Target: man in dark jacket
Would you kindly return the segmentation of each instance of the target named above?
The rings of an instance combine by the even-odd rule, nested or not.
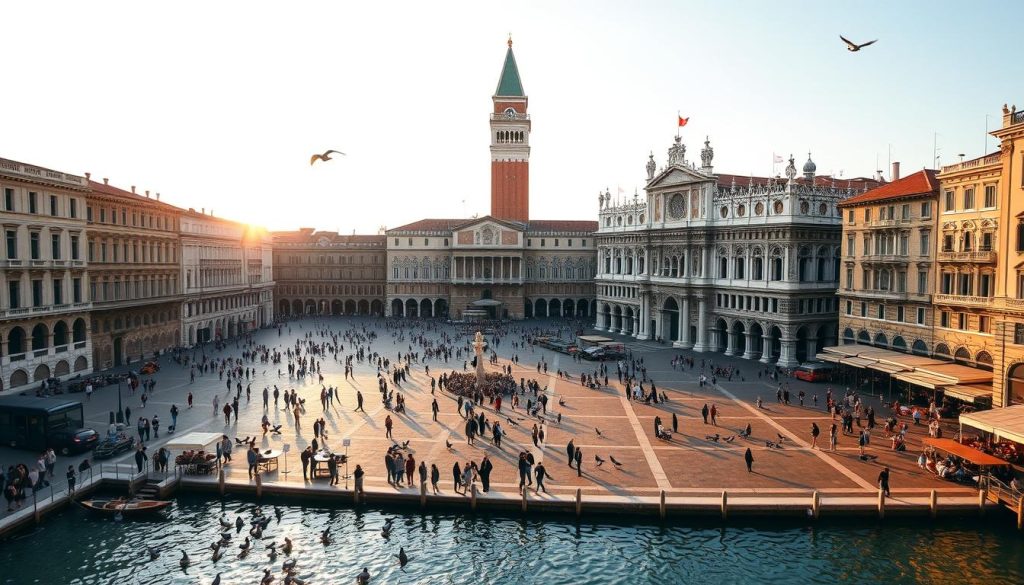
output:
[[[567,463],[571,468],[574,460],[576,451],[573,440],[571,438],[566,447],[567,459]]]
[[[249,467],[248,470],[250,480],[253,478],[254,473],[258,473],[257,470],[257,466],[259,458],[259,454],[254,445],[253,447],[249,448],[247,452],[247,459]]]
[[[483,492],[489,492],[489,477],[494,465],[485,454],[479,466],[478,474],[481,480]]]
[[[303,477],[305,481],[309,474],[308,472],[313,452],[311,446],[307,446],[300,454],[300,459],[302,463],[303,473]],[[311,475],[309,478],[311,479]]]

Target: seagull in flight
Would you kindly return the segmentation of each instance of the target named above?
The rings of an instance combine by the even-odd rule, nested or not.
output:
[[[310,159],[310,165],[312,166],[317,160],[326,161],[332,160],[331,155],[332,153],[341,155],[346,156],[345,153],[339,151],[333,150],[328,150],[321,154],[313,154]]]
[[[851,52],[858,52],[863,48],[873,44],[878,41],[877,39],[858,45],[840,35],[841,40],[847,45],[847,50]]]

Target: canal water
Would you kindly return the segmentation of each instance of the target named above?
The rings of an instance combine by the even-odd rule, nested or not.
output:
[[[145,584],[210,584],[219,571],[223,585],[260,583],[263,568],[272,568],[280,584],[284,559],[297,558],[297,575],[310,585],[350,584],[363,566],[369,567],[374,583],[401,584],[661,584],[706,583],[712,584],[899,583],[971,584],[1024,583],[1024,541],[1005,516],[982,520],[887,520],[883,523],[823,520],[817,524],[765,522],[630,524],[621,521],[592,519],[578,523],[572,519],[438,513],[425,514],[303,506],[291,502],[255,504],[245,500],[214,500],[183,496],[159,519],[119,521],[72,508],[46,519],[41,526],[0,543],[0,584]],[[253,541],[249,556],[238,559],[239,547],[250,528],[223,530],[217,519],[250,521],[257,507],[272,519],[262,539]],[[270,560],[266,544],[284,542],[285,535],[295,543],[292,555]],[[209,547],[224,530],[232,535],[223,558],[214,564]],[[411,560],[403,572],[395,558],[402,546]],[[185,573],[179,567],[180,550],[187,551],[192,563]],[[387,517],[395,520],[389,539],[380,531]],[[151,562],[146,546],[158,548],[160,558]],[[330,528],[331,544],[320,543],[322,530]]]

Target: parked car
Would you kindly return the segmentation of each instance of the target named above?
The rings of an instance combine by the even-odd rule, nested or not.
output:
[[[61,430],[51,431],[47,437],[47,445],[63,455],[68,455],[74,453],[80,453],[95,448],[99,442],[99,435],[94,429],[88,428],[83,428],[75,430]]]
[[[109,436],[102,441],[100,441],[95,450],[94,455],[95,459],[103,459],[113,457],[120,453],[128,451],[134,448],[135,444],[135,440],[134,436],[129,436],[122,432],[114,436]]]
[[[827,381],[830,377],[834,369],[832,364],[817,362],[809,362],[803,364],[794,370],[794,377],[801,380],[810,382]]]
[[[589,348],[581,352],[581,355],[584,359],[602,361],[607,360],[618,360],[625,359],[626,355],[625,352],[614,347],[604,346],[598,346]]]

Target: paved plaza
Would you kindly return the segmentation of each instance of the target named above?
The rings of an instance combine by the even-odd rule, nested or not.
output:
[[[521,363],[513,368],[514,378],[536,379],[550,396],[544,442],[535,448],[531,439],[532,420],[521,407],[513,412],[506,400],[498,417],[507,434],[500,450],[486,437],[468,445],[455,397],[438,389],[439,421],[431,421],[430,377],[454,369],[462,372],[472,333],[465,329],[454,348],[463,348],[463,359],[421,361],[410,366],[411,379],[394,390],[405,395],[407,415],[392,414],[395,442],[410,441],[407,453],[440,469],[442,494],[452,494],[452,463],[479,462],[485,453],[493,460],[492,490],[518,494],[517,454],[525,450],[544,463],[552,478],[545,483],[551,493],[566,497],[580,488],[585,495],[674,496],[714,495],[721,492],[780,497],[809,494],[813,489],[829,495],[868,495],[877,491],[876,479],[883,464],[891,467],[894,496],[921,496],[934,489],[945,495],[969,495],[974,490],[936,479],[916,466],[916,459],[926,427],[911,427],[906,453],[894,453],[876,427],[868,452],[877,459],[860,461],[856,436],[840,436],[836,452],[810,449],[810,424],[815,421],[823,431],[818,444],[826,447],[831,418],[824,410],[826,386],[785,379],[794,403],[800,388],[808,394],[804,406],[776,404],[777,383],[768,380],[763,364],[716,354],[698,354],[648,342],[626,342],[635,359],[642,359],[648,375],[669,400],[654,406],[628,400],[616,378],[616,362],[608,362],[610,386],[588,389],[579,383],[580,372],[593,373],[598,365],[539,347],[513,348],[525,331],[559,330],[569,339],[572,327],[568,322],[530,321],[510,324],[497,346],[498,366],[508,365],[515,354]],[[328,446],[341,454],[343,438],[351,438],[349,472],[359,463],[365,470],[367,491],[398,490],[387,484],[383,458],[392,441],[385,438],[384,419],[389,413],[379,399],[376,365],[355,361],[355,379],[344,380],[343,361],[356,348],[340,340],[345,346],[337,361],[329,354],[322,358],[323,383],[340,388],[340,398],[324,413],[319,400],[321,386],[314,376],[289,380],[286,361],[280,365],[256,363],[250,403],[242,392],[238,421],[225,426],[222,412],[213,410],[212,399],[218,394],[221,406],[232,397],[215,371],[189,381],[189,370],[164,356],[155,390],[143,409],[138,393],[121,397],[132,410],[132,429],[138,416],[161,416],[161,435],[146,444],[151,457],[166,440],[172,403],[180,409],[176,436],[192,431],[222,432],[231,437],[257,436],[261,450],[290,446],[287,482],[303,482],[299,454],[313,438],[312,422],[321,416],[327,420]],[[420,351],[411,338],[421,334],[438,342],[441,332],[456,335],[456,327],[433,321],[390,321],[399,328],[386,329],[381,318],[334,317],[296,321],[255,333],[254,341],[283,351],[307,334],[325,328],[340,334],[354,327],[377,330],[378,337],[368,349],[396,361],[399,352]],[[268,415],[273,425],[282,424],[281,435],[261,434],[262,389],[276,385],[282,390],[295,388],[307,405],[298,431],[290,413],[271,405]],[[105,386],[85,403],[87,424],[103,432],[117,403],[117,386]],[[702,362],[739,369],[730,380],[717,379],[717,385],[698,386]],[[654,438],[654,419],[658,415],[669,429],[673,412],[679,418],[679,430],[670,441]],[[566,444],[571,438],[583,454],[582,475],[567,465]],[[32,459],[32,453],[1,448],[0,461],[4,466]],[[246,475],[245,454],[236,449],[234,462],[227,467],[233,480]],[[206,346],[207,357],[239,357],[234,341],[221,351]],[[718,427],[703,423],[701,407],[714,404],[718,411]],[[694,368],[673,369],[671,359],[679,354],[695,359]],[[889,413],[876,399],[867,398],[881,423]],[[754,456],[754,473],[747,473],[742,455],[749,446]],[[356,412],[356,389],[363,393],[366,413]],[[482,409],[489,421],[497,417],[485,399]],[[753,430],[750,440],[737,435],[749,422]],[[776,441],[783,435],[782,448],[766,448],[766,441]],[[196,401],[193,409],[186,408],[186,394],[191,391]],[[59,458],[58,471],[79,458]],[[266,481],[281,481],[284,475],[270,471]],[[547,375],[536,370],[540,360],[548,363]],[[707,440],[716,433],[732,442]],[[114,461],[132,462],[130,453]],[[557,377],[558,369],[568,373],[567,380]],[[756,408],[757,397],[764,399],[764,408]],[[418,494],[418,486],[400,489]],[[594,455],[606,461],[598,467]],[[832,388],[840,397],[845,388]],[[816,393],[819,406],[811,406]]]

